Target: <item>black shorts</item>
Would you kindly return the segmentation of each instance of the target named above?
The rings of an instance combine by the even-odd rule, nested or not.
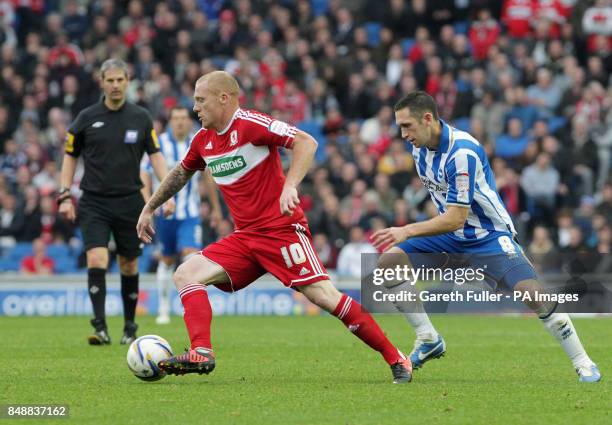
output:
[[[144,205],[143,195],[139,191],[129,195],[113,197],[84,192],[80,200],[78,214],[86,250],[98,247],[107,247],[109,242],[111,230],[117,247],[117,254],[131,259],[140,256],[142,252],[142,244],[138,237],[136,229],[137,222]]]

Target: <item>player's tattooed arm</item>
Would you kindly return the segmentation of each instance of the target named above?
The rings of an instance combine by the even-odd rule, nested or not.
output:
[[[154,211],[178,192],[188,182],[195,172],[196,171],[185,169],[181,164],[177,164],[166,176],[149,200],[146,207],[152,211]]]

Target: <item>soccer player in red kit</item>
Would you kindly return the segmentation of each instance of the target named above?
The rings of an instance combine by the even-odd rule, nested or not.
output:
[[[391,367],[394,383],[411,382],[412,364],[387,338],[373,318],[360,304],[337,291],[313,248],[312,239],[305,216],[299,205],[297,187],[311,165],[317,144],[311,136],[285,123],[258,112],[240,109],[238,100],[239,88],[237,81],[227,72],[215,71],[202,76],[195,84],[194,107],[203,128],[195,135],[183,160],[168,175],[143,209],[136,230],[143,241],[149,243],[154,233],[153,214],[156,209],[178,192],[196,171],[208,167],[221,190],[236,225],[234,233],[210,245],[181,264],[173,275],[184,309],[184,319],[192,345],[187,352],[159,363],[160,368],[170,374],[209,373],[216,367],[210,336],[212,312],[206,289],[211,284],[227,292],[237,291],[247,286],[265,273],[270,272],[287,287],[300,291],[312,302],[341,320],[348,329],[373,349],[379,352]],[[286,178],[282,171],[278,147],[294,150]]]

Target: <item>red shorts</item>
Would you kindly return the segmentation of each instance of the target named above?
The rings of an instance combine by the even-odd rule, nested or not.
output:
[[[202,255],[221,266],[227,273],[230,279],[231,284],[220,284],[216,285],[219,289],[229,292],[237,291],[247,286],[267,272],[272,274],[288,287],[307,285],[320,281],[329,279],[327,272],[314,250],[310,231],[305,227],[299,224],[295,224],[290,227],[273,229],[262,231],[239,230],[217,242],[209,245],[201,251]]]

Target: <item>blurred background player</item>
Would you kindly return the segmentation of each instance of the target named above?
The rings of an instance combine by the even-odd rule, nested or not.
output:
[[[199,186],[200,174],[198,171],[191,179],[183,189],[174,196],[175,209],[173,214],[166,216],[159,216],[156,224],[158,241],[161,246],[161,256],[157,269],[158,305],[158,315],[156,319],[156,324],[166,324],[170,323],[171,302],[170,291],[173,286],[171,282],[175,264],[178,256],[179,261],[200,250],[202,245],[202,232],[200,216],[200,199]],[[169,112],[169,118],[167,130],[159,136],[160,149],[170,170],[178,165],[188,150],[190,141],[194,134],[194,123],[191,118],[189,109],[183,107],[173,107]],[[205,171],[202,175],[205,181],[206,192],[211,202],[211,225],[214,229],[217,223],[222,219],[221,207],[215,185],[209,172]],[[145,202],[150,198],[151,189],[156,190],[160,182],[154,175],[152,184],[152,169],[150,161],[146,157],[143,161],[143,168],[141,172],[141,178],[145,187]]]
[[[545,292],[537,280],[536,272],[517,241],[514,225],[497,191],[494,176],[482,145],[469,133],[455,129],[439,118],[436,101],[425,92],[415,91],[402,98],[395,106],[395,117],[403,138],[407,140],[416,164],[419,176],[438,209],[438,215],[425,221],[379,230],[373,234],[374,245],[380,249],[387,249],[388,256],[383,255],[381,261],[386,268],[400,257],[403,262],[418,267],[433,260],[420,254],[471,254],[465,264],[486,270],[486,275],[496,282],[516,291],[531,294],[531,301],[525,301],[526,305],[536,313],[549,333],[557,339],[573,364],[581,382],[598,382],[602,375],[584,349],[568,314],[556,312],[557,303],[545,303],[538,300],[536,294]],[[416,331],[417,337],[410,357],[415,368],[419,368],[427,361],[442,356],[446,350],[445,341],[434,328],[418,297],[416,302],[395,304]],[[414,282],[395,282],[386,285],[391,292],[410,291]],[[439,268],[440,263],[430,265]]]
[[[170,374],[210,373],[216,364],[210,335],[212,312],[206,286],[212,284],[227,292],[239,291],[269,271],[286,286],[299,291],[312,302],[341,320],[348,329],[373,349],[380,353],[391,368],[394,383],[410,383],[412,370],[410,362],[388,339],[369,313],[358,303],[334,287],[312,246],[312,239],[304,213],[299,204],[297,188],[312,163],[317,146],[312,136],[285,123],[258,112],[240,109],[238,100],[240,89],[236,79],[227,72],[215,71],[198,78],[195,86],[194,107],[203,127],[195,136],[184,159],[169,174],[144,207],[138,222],[138,234],[144,242],[151,243],[154,232],[153,217],[155,210],[184,186],[196,171],[208,167],[221,190],[236,225],[236,231],[223,239],[209,245],[198,255],[192,256],[178,267],[174,279],[185,310],[184,318],[192,346],[187,352],[159,363],[160,368]],[[285,178],[278,151],[279,146],[293,150],[290,167]]]

